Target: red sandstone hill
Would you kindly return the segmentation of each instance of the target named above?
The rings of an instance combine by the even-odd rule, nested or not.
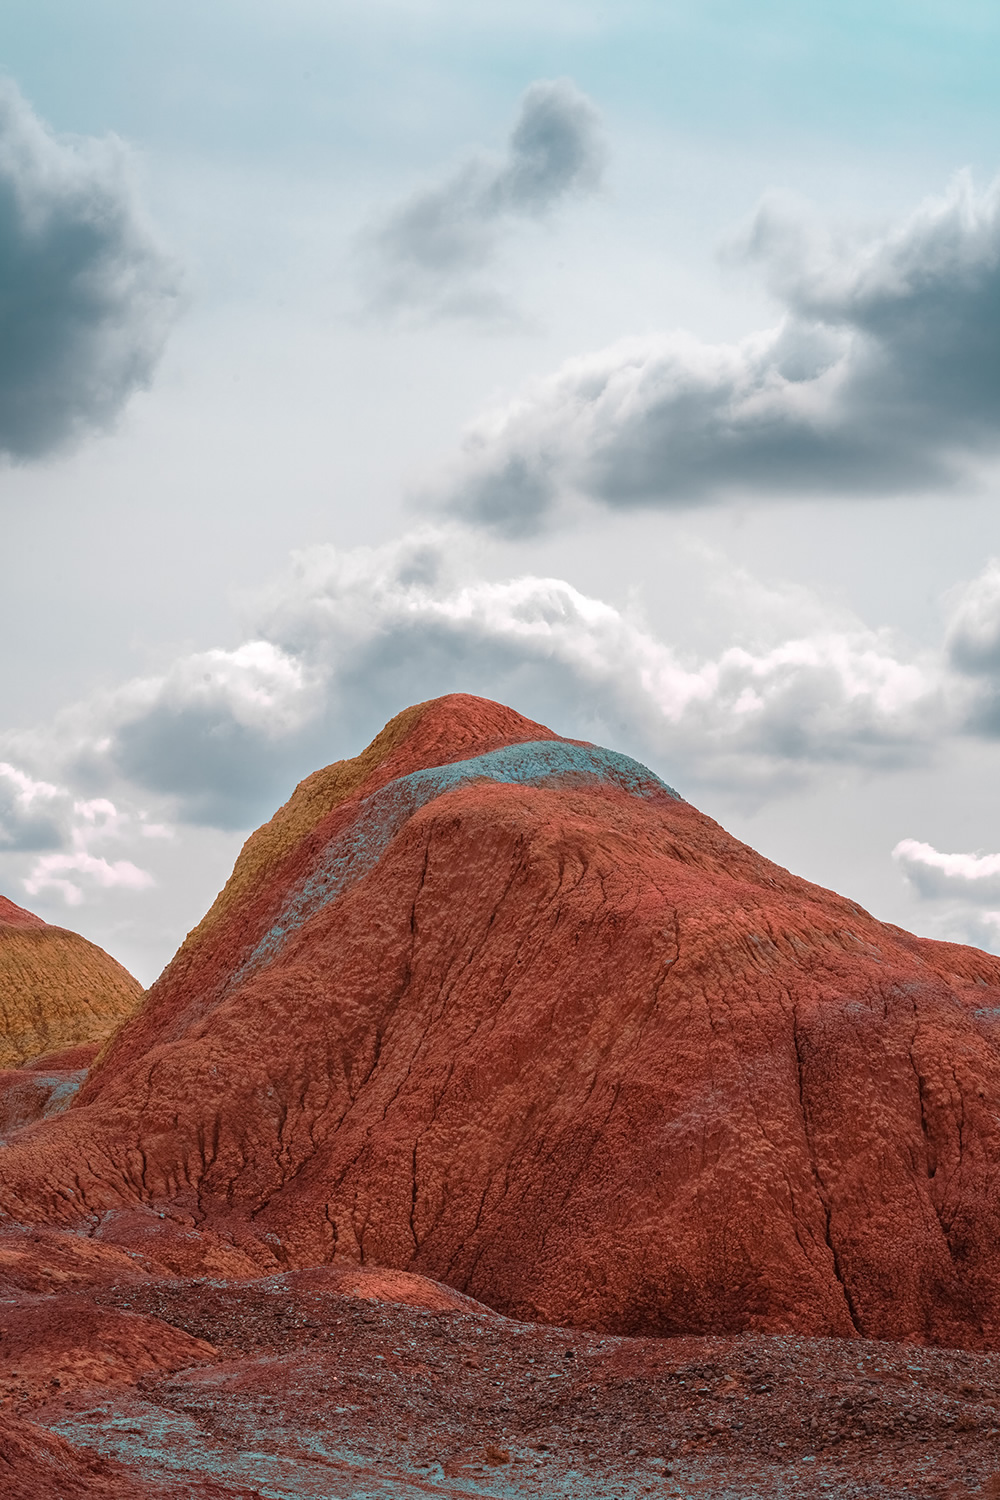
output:
[[[247,844],[224,892],[111,1044],[67,1113],[22,1131],[0,1155],[0,1204],[17,1219],[70,1226],[147,1203],[267,1269],[346,1260],[417,1272],[518,1317],[623,1333],[799,1332],[993,1348],[1000,1342],[1000,960],[972,949],[917,939],[759,857],[628,758],[566,740],[498,705],[458,695],[407,710],[359,757],[314,774]]]
[[[76,933],[49,924],[0,895],[0,1070],[16,1068],[39,1056],[86,1044],[101,1044],[124,1017],[134,1010],[142,991],[141,984],[103,950]],[[0,1131],[3,1105],[0,1101]]]

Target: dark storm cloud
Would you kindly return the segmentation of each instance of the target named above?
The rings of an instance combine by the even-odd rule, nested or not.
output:
[[[577,494],[613,507],[699,505],[737,494],[882,493],[953,485],[968,477],[970,461],[1000,451],[1000,181],[979,195],[963,175],[944,198],[925,204],[903,224],[879,238],[849,245],[815,229],[800,214],[768,205],[760,210],[738,249],[743,259],[758,266],[785,310],[779,325],[731,345],[709,344],[685,334],[630,339],[570,362],[501,411],[490,411],[469,430],[464,459],[450,485],[446,503],[470,519],[513,532],[536,527],[561,497]]]
[[[503,233],[513,221],[542,218],[565,196],[595,189],[599,182],[604,154],[598,114],[592,103],[568,81],[539,81],[525,91],[505,156],[495,159],[478,154],[442,182],[419,191],[389,213],[364,239],[365,270],[377,303],[392,306],[416,306],[447,313],[475,312],[496,298],[474,275],[492,262]]]
[[[147,229],[126,174],[123,149],[114,141],[57,139],[38,119],[11,81],[0,79],[0,452],[19,460],[41,458],[91,428],[107,426],[135,390],[147,384],[161,349],[176,295],[175,273]]]

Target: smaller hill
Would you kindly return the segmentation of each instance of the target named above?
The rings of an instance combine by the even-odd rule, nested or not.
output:
[[[0,1069],[18,1068],[40,1056],[84,1044],[103,1042],[124,1017],[131,1013],[143,992],[141,984],[107,953],[75,932],[51,925],[0,895]]]

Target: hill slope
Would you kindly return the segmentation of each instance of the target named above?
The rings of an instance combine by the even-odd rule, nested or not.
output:
[[[22,1132],[0,1158],[0,1200],[15,1217],[55,1224],[145,1201],[232,1240],[260,1265],[304,1266],[342,1257],[422,1273],[515,1316],[624,1333],[802,1332],[994,1347],[1000,1337],[1000,960],[972,949],[916,939],[759,857],[625,756],[567,741],[497,705],[459,695],[407,710],[357,759],[315,774],[246,846],[226,890],[116,1037],[67,1113]]]
[[[87,1043],[103,1042],[117,1024],[134,1009],[142,993],[142,985],[108,954],[78,934],[49,924],[0,895],[0,1069],[16,1068],[43,1054]]]

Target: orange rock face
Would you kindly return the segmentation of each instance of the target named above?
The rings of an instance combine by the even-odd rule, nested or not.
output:
[[[516,1317],[627,1334],[764,1332],[877,1337],[983,1349],[1000,1342],[1000,960],[972,949],[916,939],[759,857],[625,756],[569,741],[492,703],[457,696],[407,710],[359,758],[316,773],[245,847],[228,887],[97,1063],[67,1112],[21,1131],[0,1156],[0,1203],[22,1222],[72,1225],[146,1204],[183,1218],[261,1269],[351,1262],[422,1274]]]
[[[143,987],[106,952],[74,932],[50,925],[0,895],[0,1069],[18,1068],[43,1054],[105,1040],[116,1025],[135,1008]]]

